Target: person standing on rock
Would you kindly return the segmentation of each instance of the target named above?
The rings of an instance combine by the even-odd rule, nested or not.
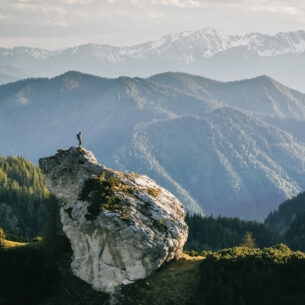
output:
[[[80,131],[77,135],[77,138],[79,142],[79,146],[81,146],[82,142],[82,134]]]

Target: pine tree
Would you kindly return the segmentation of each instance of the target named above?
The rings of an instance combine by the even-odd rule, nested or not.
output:
[[[255,240],[253,237],[251,232],[246,232],[243,238],[242,242],[240,246],[245,247],[251,248],[255,248],[256,247]]]

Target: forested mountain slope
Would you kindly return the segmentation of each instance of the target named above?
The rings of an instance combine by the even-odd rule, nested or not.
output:
[[[303,192],[292,198],[285,201],[279,205],[278,209],[274,211],[269,214],[265,221],[265,225],[270,229],[281,234],[283,239],[287,245],[293,249],[305,251],[305,230],[304,226],[305,218],[305,193]]]
[[[125,168],[134,168],[138,171],[145,167],[150,175],[163,179],[165,184],[169,180],[168,173],[172,173],[170,177],[180,184],[191,194],[196,201],[201,203],[204,210],[215,215],[222,215],[242,217],[262,220],[262,215],[267,215],[270,208],[275,208],[284,196],[290,197],[296,194],[302,189],[303,183],[304,164],[302,160],[304,153],[304,145],[296,142],[291,135],[273,126],[231,108],[224,107],[208,113],[200,118],[189,116],[185,116],[170,120],[138,125],[133,137],[132,148],[126,156],[122,155],[120,162],[127,164]]]
[[[25,238],[32,238],[40,234],[46,223],[47,214],[46,210],[45,201],[48,196],[48,192],[44,184],[44,180],[38,168],[34,166],[31,162],[21,157],[10,157],[4,158],[0,156],[0,225],[7,233],[19,236]]]
[[[76,132],[83,131],[83,145],[94,152],[101,163],[118,170],[130,170],[147,174],[180,198],[188,210],[198,212],[202,210],[207,214],[234,216],[263,220],[280,202],[297,194],[304,189],[305,151],[304,143],[296,137],[302,130],[293,127],[293,135],[275,126],[274,120],[289,120],[299,123],[305,113],[305,95],[281,85],[267,76],[238,82],[223,83],[192,75],[177,73],[166,73],[145,79],[122,77],[115,79],[101,78],[76,72],[69,72],[51,79],[31,79],[0,86],[0,127],[4,135],[0,148],[2,155],[21,155],[37,163],[38,158],[51,154],[59,147],[68,147],[76,144]]]

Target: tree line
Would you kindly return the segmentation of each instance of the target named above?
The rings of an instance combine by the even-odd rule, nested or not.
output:
[[[189,234],[187,242],[185,246],[185,250],[193,250],[198,252],[207,251],[215,251],[226,248],[235,247],[247,243],[249,246],[251,242],[253,247],[263,248],[274,245],[282,241],[282,240],[279,234],[269,229],[263,224],[253,221],[245,221],[238,218],[221,217],[221,216],[215,218],[212,216],[204,216],[197,214],[192,215],[188,214],[187,215],[185,220],[189,227]]]

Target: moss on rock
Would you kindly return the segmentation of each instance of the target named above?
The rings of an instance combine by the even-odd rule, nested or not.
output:
[[[116,190],[119,190],[122,185],[122,182],[119,177],[115,176],[111,176],[104,170],[101,175],[97,177],[92,177],[86,180],[83,188],[79,197],[80,200],[87,201],[90,203],[88,210],[89,214],[86,215],[87,220],[94,220],[98,215],[101,211],[110,211],[115,212],[120,214],[122,219],[125,220],[129,218],[127,216],[128,212],[128,208],[125,201],[116,194]]]

